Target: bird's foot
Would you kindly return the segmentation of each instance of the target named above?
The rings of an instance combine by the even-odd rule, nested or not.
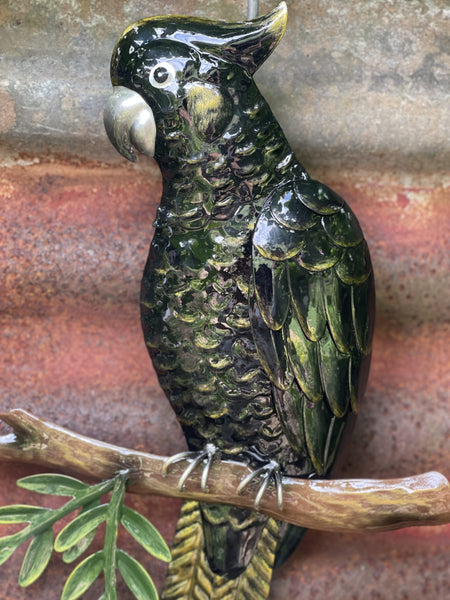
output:
[[[254,502],[255,509],[259,508],[261,500],[271,480],[272,480],[276,488],[278,509],[283,509],[283,494],[281,472],[280,465],[274,461],[270,461],[270,462],[257,469],[244,478],[238,486],[237,493],[240,494],[248,485],[253,479],[258,478],[262,475],[263,479]]]
[[[212,463],[220,452],[218,448],[214,444],[208,443],[203,451],[187,451],[176,454],[165,461],[162,471],[163,476],[166,476],[170,467],[175,463],[184,460],[190,461],[190,463],[181,476],[177,486],[178,490],[180,491],[184,489],[187,479],[200,464],[205,461],[206,463],[203,468],[201,480],[201,490],[206,493],[207,487],[207,480]]]

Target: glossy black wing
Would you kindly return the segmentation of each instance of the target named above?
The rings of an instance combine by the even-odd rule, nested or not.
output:
[[[374,289],[373,274],[368,249],[358,222],[350,209],[340,197],[324,185],[312,180],[301,180],[289,183],[275,190],[268,199],[259,217],[253,236],[253,272],[251,306],[253,333],[259,357],[274,386],[274,399],[283,429],[293,449],[301,456],[306,453],[317,475],[324,475],[332,465],[347,416],[357,410],[366,385],[370,360],[374,310]]]

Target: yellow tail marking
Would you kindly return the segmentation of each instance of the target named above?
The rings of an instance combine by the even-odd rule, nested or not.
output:
[[[266,600],[269,594],[272,571],[278,540],[279,524],[273,519],[268,520],[255,549],[253,556],[246,570],[237,579],[229,579],[225,575],[221,576],[211,572],[207,558],[203,551],[203,541],[202,518],[198,503],[194,501],[188,501],[183,504],[173,544],[172,561],[169,566],[163,591],[160,600]]]

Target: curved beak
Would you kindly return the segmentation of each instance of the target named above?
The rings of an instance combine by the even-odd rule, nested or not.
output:
[[[123,86],[115,86],[113,91],[106,104],[104,112],[104,126],[109,139],[118,152],[131,161],[137,161],[136,151],[149,156],[153,158],[155,149],[156,127],[152,110],[139,94]]]

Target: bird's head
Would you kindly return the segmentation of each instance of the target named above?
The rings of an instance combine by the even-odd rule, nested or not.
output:
[[[104,120],[108,137],[119,152],[130,160],[136,160],[136,151],[158,158],[158,152],[166,147],[167,141],[181,134],[180,123],[194,131],[199,140],[209,142],[221,135],[233,116],[233,103],[228,91],[231,82],[238,80],[243,88],[279,42],[285,30],[287,14],[286,3],[282,2],[276,9],[264,16],[250,21],[232,24],[178,16],[153,17],[139,21],[127,29],[117,43],[111,61],[111,78],[114,89],[105,109]]]

